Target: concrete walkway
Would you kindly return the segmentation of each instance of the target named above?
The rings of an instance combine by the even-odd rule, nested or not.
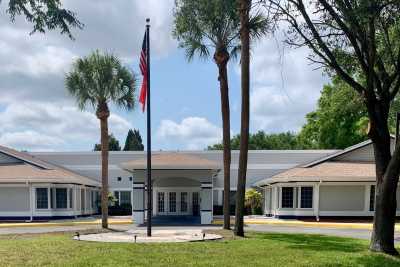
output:
[[[82,235],[74,237],[74,240],[80,241],[103,242],[120,243],[118,242],[131,243],[174,243],[189,242],[208,241],[222,239],[221,235],[206,233],[201,229],[154,229],[152,232],[152,236],[148,237],[145,229],[133,229],[128,231],[120,232],[114,232],[91,234]]]

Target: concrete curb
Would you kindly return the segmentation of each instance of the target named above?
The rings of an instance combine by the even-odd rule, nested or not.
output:
[[[55,226],[53,227],[62,226],[70,226],[91,225],[101,225],[101,220],[96,220],[98,221],[86,221],[64,222],[35,222],[13,223],[0,223],[0,228],[7,228],[26,227],[42,227]],[[132,220],[120,220],[116,221],[109,221],[109,225],[113,225],[132,224]]]
[[[314,227],[333,228],[362,229],[372,230],[373,226],[371,223],[339,223],[317,222],[313,222],[291,221],[277,221],[255,220],[245,220],[244,223],[250,225],[248,224],[259,225],[277,225],[286,226],[309,227]],[[214,220],[213,223],[215,225],[222,225],[224,221],[220,220]],[[400,232],[400,224],[395,224],[395,230]],[[231,223],[235,223],[232,220]]]
[[[250,219],[243,222],[248,225],[278,225],[283,226],[306,227],[336,228],[359,229],[372,230],[372,223],[339,223],[317,222],[288,221],[272,220],[260,220]],[[82,221],[60,222],[35,222],[13,223],[0,223],[0,228],[32,227],[47,227],[51,226],[55,227],[60,226],[75,226],[86,225],[101,226],[101,220],[96,220],[94,221]],[[122,225],[133,224],[132,220],[110,220],[109,223],[111,225]],[[212,225],[222,225],[224,221],[216,219],[212,223]],[[400,224],[396,224],[395,229],[396,231],[400,231]],[[234,224],[234,221],[231,221],[231,224]]]

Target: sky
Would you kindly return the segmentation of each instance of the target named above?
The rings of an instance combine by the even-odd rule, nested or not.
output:
[[[97,49],[116,54],[131,69],[141,78],[138,65],[140,51],[147,17],[151,18],[151,42],[152,150],[201,150],[212,144],[220,142],[222,137],[219,86],[217,78],[217,69],[212,59],[198,59],[188,62],[183,51],[172,37],[174,0],[112,0],[63,0],[64,6],[76,12],[79,20],[85,24],[83,30],[73,29],[74,41],[56,31],[31,34],[32,26],[19,16],[14,23],[10,22],[6,9],[8,1],[1,1],[0,9],[0,144],[22,150],[35,151],[91,151],[95,143],[99,142],[100,135],[99,122],[91,109],[80,111],[74,100],[65,90],[64,79],[73,61]],[[306,59],[309,52],[306,48],[294,49],[283,45],[283,33],[277,32],[252,43],[251,61],[250,124],[251,132],[262,130],[271,133],[300,130],[305,121],[304,116],[315,108],[322,86],[330,80]],[[136,109],[128,112],[112,106],[109,121],[109,129],[123,145],[129,128],[138,129],[146,142],[146,116],[138,105]],[[228,67],[231,113],[231,134],[238,134],[240,130],[240,67],[238,61],[231,60]]]

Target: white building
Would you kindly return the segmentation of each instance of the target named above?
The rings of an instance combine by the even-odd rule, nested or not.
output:
[[[222,156],[222,151],[193,151],[173,152],[159,151],[152,154],[153,207],[153,216],[159,217],[176,216],[190,216],[197,217],[197,222],[210,223],[213,214],[222,214],[223,185]],[[111,151],[109,155],[109,189],[117,197],[119,204],[125,204],[132,203],[132,208],[135,221],[139,223],[143,222],[146,208],[144,204],[146,203],[145,185],[146,153],[131,151]],[[249,151],[247,179],[247,188],[253,187],[256,182],[296,166],[322,158],[335,152],[334,150],[268,150],[264,151]],[[31,154],[40,159],[60,165],[82,175],[101,181],[101,157],[100,152],[39,152]],[[231,180],[231,199],[232,211],[235,199],[238,165],[239,151],[232,151]]]
[[[279,150],[249,151],[247,179],[247,188],[256,187],[264,192],[264,215],[283,218],[304,217],[365,217],[373,215],[375,198],[375,169],[372,145],[369,140],[344,150]],[[49,152],[23,153],[0,146],[0,219],[13,220],[19,219],[26,220],[56,218],[69,218],[97,213],[101,176],[101,152]],[[206,224],[211,222],[213,214],[222,214],[223,188],[222,151],[199,151],[167,152],[161,151],[152,153],[153,213],[154,218],[181,217],[194,217],[197,222]],[[118,205],[127,205],[137,223],[141,223],[145,220],[146,208],[146,156],[145,152],[110,152],[109,165],[109,187],[117,199]],[[231,180],[231,205],[234,205],[239,151],[232,151]],[[396,199],[400,208],[400,188]]]
[[[375,198],[375,185],[376,179],[373,146],[371,141],[367,141],[301,166],[293,168],[257,182],[256,185],[264,188],[264,211],[266,215],[284,218],[314,217],[318,220],[321,217],[368,217],[373,216],[374,212]],[[400,187],[397,190],[397,215],[400,216]],[[392,148],[394,145],[394,138],[392,141]]]
[[[71,218],[93,214],[97,212],[97,207],[100,185],[98,181],[78,174],[63,168],[35,158],[26,153],[22,153],[5,147],[0,146],[0,220],[40,220],[52,218]]]

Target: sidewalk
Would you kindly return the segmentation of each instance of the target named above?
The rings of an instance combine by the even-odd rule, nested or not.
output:
[[[308,221],[304,221],[292,219],[279,219],[262,216],[245,216],[244,223],[248,225],[271,225],[290,226],[307,227],[330,228],[361,229],[372,230],[373,226],[372,222],[326,222]],[[218,225],[222,225],[223,223],[222,217],[219,216],[214,218],[213,224]],[[396,223],[395,230],[400,232],[400,223]],[[231,224],[234,224],[234,218],[231,218]]]
[[[82,217],[82,218],[63,220],[56,220],[40,222],[20,222],[0,223],[0,228],[28,227],[32,227],[55,226],[69,226],[92,225],[101,225],[101,218],[93,217]],[[131,216],[116,216],[114,217],[109,217],[108,222],[111,225],[132,224]]]
[[[282,219],[271,218],[263,216],[245,216],[244,221],[245,225],[268,225],[301,227],[322,228],[358,229],[372,230],[372,222],[326,222],[306,221]],[[30,227],[59,226],[76,226],[91,225],[96,226],[101,224],[101,218],[95,217],[85,217],[87,218],[82,218],[67,220],[57,220],[42,222],[20,222],[0,223],[0,228]],[[130,216],[113,216],[109,218],[109,225],[129,225],[133,223]],[[223,221],[221,216],[215,216],[212,225],[222,225]],[[400,232],[400,223],[397,223],[395,227],[396,231]],[[231,224],[234,225],[234,218],[231,218]]]

